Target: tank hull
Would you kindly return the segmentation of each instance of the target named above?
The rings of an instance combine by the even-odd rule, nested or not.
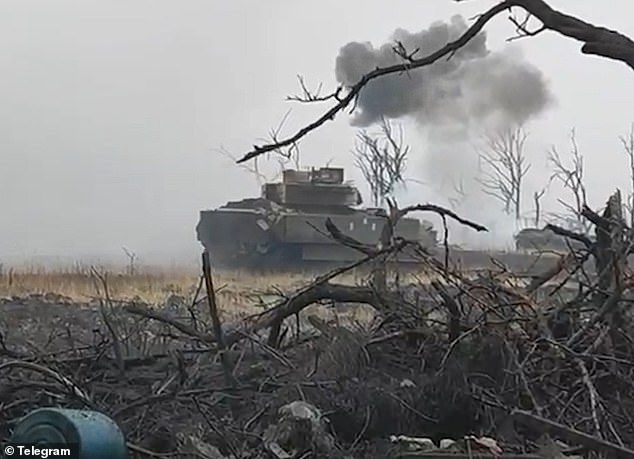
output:
[[[218,266],[252,268],[266,266],[298,265],[312,263],[344,263],[360,260],[364,255],[356,250],[343,246],[329,237],[325,225],[328,219],[345,235],[365,244],[376,245],[379,240],[385,218],[368,211],[347,209],[347,211],[315,212],[288,211],[259,201],[260,205],[247,208],[226,207],[215,210],[202,211],[196,230],[199,241],[210,253]],[[401,220],[395,229],[395,235],[411,240],[415,240],[425,247],[435,247],[437,234],[418,220],[409,218]],[[403,263],[413,262],[415,258],[403,252],[398,259]]]
[[[360,260],[364,255],[358,251],[341,245],[328,237],[325,228],[325,222],[328,217],[346,235],[367,244],[376,244],[385,218],[363,211],[353,211],[341,214],[327,214],[289,213],[282,209],[273,210],[258,206],[247,208],[223,208],[201,212],[197,230],[198,239],[211,256],[213,264],[218,268],[231,269],[263,270],[274,269],[313,270],[337,267]],[[450,264],[467,270],[490,269],[499,269],[501,264],[519,275],[535,275],[553,267],[559,258],[554,254],[534,254],[518,252],[492,252],[451,248],[449,254]],[[396,229],[396,234],[410,240],[416,240],[440,262],[445,262],[445,250],[437,244],[435,232],[422,226],[420,221],[415,219],[404,219]],[[419,257],[407,252],[398,255],[399,264],[413,268],[424,264]]]

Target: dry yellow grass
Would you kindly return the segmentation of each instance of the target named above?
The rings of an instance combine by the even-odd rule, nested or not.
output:
[[[255,273],[244,270],[232,271],[216,271],[214,277],[217,298],[223,320],[231,320],[263,310],[264,302],[269,304],[279,298],[274,292],[289,292],[299,288],[313,280],[320,273],[284,272]],[[103,290],[100,281],[88,267],[78,265],[66,268],[28,267],[0,270],[0,297],[24,297],[35,294],[51,294],[60,295],[76,303],[88,303],[102,297]],[[125,268],[100,268],[97,272],[106,278],[110,298],[117,301],[138,300],[161,307],[171,295],[179,295],[191,300],[200,281],[200,274],[196,269],[180,268],[163,269],[150,267],[137,268],[133,275],[127,274]],[[317,314],[324,318],[347,322],[352,321],[367,322],[372,316],[371,308],[359,306],[340,311],[314,306],[307,308],[307,314]],[[368,274],[349,273],[337,278],[336,282],[347,284],[358,284]],[[430,276],[422,273],[411,273],[400,278],[402,282],[429,282]]]
[[[87,303],[99,297],[101,285],[89,268],[78,266],[66,268],[48,268],[39,266],[13,269],[6,269],[0,273],[0,297],[22,297],[34,294],[44,294],[51,293],[64,296],[77,303]],[[151,304],[161,305],[172,295],[192,296],[198,286],[200,275],[196,270],[180,268],[162,269],[147,267],[138,269],[134,275],[130,275],[121,269],[102,269],[97,272],[105,275],[110,296],[114,300],[127,300],[138,299]],[[275,288],[286,292],[300,287],[315,277],[316,273],[276,272],[265,275],[242,271],[215,271],[214,278],[218,301],[224,313],[230,315],[254,312],[264,302],[270,299]],[[346,275],[337,281],[345,283],[354,283],[360,279],[354,275]]]
[[[216,295],[223,320],[234,320],[263,310],[263,303],[269,304],[279,298],[274,291],[290,292],[305,285],[321,273],[313,272],[281,272],[255,273],[244,270],[232,271],[216,271],[214,277]],[[61,295],[76,303],[87,303],[100,298],[101,284],[88,267],[76,265],[64,269],[31,266],[0,271],[0,297],[23,297],[35,294],[50,294]],[[125,268],[112,267],[108,269],[102,268],[97,272],[106,275],[108,289],[111,299],[124,301],[134,299],[160,306],[172,295],[180,295],[189,299],[193,297],[200,279],[199,270],[189,268],[178,268],[162,269],[150,267],[138,268],[134,275],[127,274]],[[314,305],[306,309],[307,316],[315,314],[327,320],[334,320],[340,323],[367,323],[373,316],[372,308],[360,305],[340,311]],[[368,274],[348,273],[337,278],[336,282],[350,285],[359,283]],[[415,282],[424,275],[413,277],[409,275],[402,278],[403,282]]]

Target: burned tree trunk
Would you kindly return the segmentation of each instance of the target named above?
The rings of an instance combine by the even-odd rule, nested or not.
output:
[[[541,218],[541,204],[540,200],[544,195],[547,189],[543,189],[539,192],[535,191],[533,197],[533,198],[535,206],[534,225],[536,228],[539,227],[540,222]]]
[[[387,281],[388,273],[387,260],[388,254],[373,259],[372,272],[372,286],[380,294],[387,292]],[[392,202],[388,199],[389,210],[389,214],[386,218],[381,233],[377,249],[380,250],[391,245],[394,237],[394,228],[398,219],[397,212],[398,210]]]
[[[621,287],[621,281],[624,268],[627,263],[626,227],[623,215],[623,208],[620,190],[617,190],[608,200],[606,207],[601,216],[584,206],[583,213],[595,226],[596,241],[594,253],[595,257],[595,263],[598,279],[597,286],[600,294],[604,296]]]

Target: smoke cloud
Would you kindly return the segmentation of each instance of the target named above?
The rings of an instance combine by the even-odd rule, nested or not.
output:
[[[522,59],[521,55],[513,51],[493,52],[487,49],[486,32],[481,32],[449,59],[444,58],[431,65],[405,73],[389,75],[372,81],[361,91],[353,124],[361,127],[371,125],[382,117],[393,118],[412,116],[422,125],[446,124],[459,124],[464,128],[490,121],[524,123],[544,110],[553,99],[547,84],[540,70]],[[435,52],[447,43],[456,39],[467,30],[468,25],[462,16],[454,16],[449,23],[435,22],[426,30],[414,34],[400,28],[394,32],[391,42],[376,48],[371,43],[351,42],[342,47],[336,60],[336,78],[342,84],[350,86],[358,82],[363,75],[376,68],[396,64],[403,61],[393,50],[394,42],[401,42],[408,52],[419,50],[416,56],[421,57]]]
[[[502,51],[488,50],[486,33],[482,31],[449,59],[444,58],[431,65],[400,74],[393,74],[373,80],[360,92],[352,125],[362,128],[372,125],[383,117],[393,119],[406,118],[415,121],[424,143],[424,151],[410,155],[409,164],[416,167],[418,176],[431,186],[425,196],[410,197],[409,201],[430,201],[449,206],[490,227],[489,240],[485,241],[480,234],[476,235],[479,241],[474,241],[472,231],[457,226],[453,242],[490,246],[494,243],[507,247],[518,226],[514,219],[505,215],[497,202],[483,192],[478,178],[480,164],[474,147],[485,133],[525,124],[545,111],[554,100],[548,84],[540,70],[525,60],[518,49],[508,48]],[[402,59],[394,51],[394,42],[401,42],[408,53],[418,49],[415,57],[423,57],[436,51],[465,32],[468,26],[463,16],[453,16],[449,22],[435,22],[427,29],[414,34],[401,29],[395,31],[390,42],[376,48],[371,43],[351,42],[342,47],[336,60],[336,79],[347,87],[356,84],[363,75],[377,68],[402,63]]]

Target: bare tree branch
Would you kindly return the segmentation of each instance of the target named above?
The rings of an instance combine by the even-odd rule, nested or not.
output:
[[[408,213],[416,211],[423,211],[435,213],[445,218],[447,217],[452,219],[479,232],[487,232],[488,230],[486,227],[462,217],[450,210],[434,204],[419,204],[417,205],[409,206],[399,210],[399,218],[401,218]]]
[[[302,91],[302,94],[298,96],[291,96],[287,97],[287,101],[293,101],[306,103],[313,102],[320,102],[327,101],[333,99],[340,100],[339,95],[344,88],[340,85],[334,92],[325,96],[321,96],[322,84],[320,83],[318,87],[314,92],[308,89],[302,76],[298,75],[297,77]]]
[[[550,151],[548,156],[548,160],[553,167],[553,172],[549,181],[557,181],[573,195],[574,204],[570,204],[561,199],[557,201],[572,214],[581,230],[581,228],[587,229],[587,223],[583,217],[583,210],[587,201],[586,190],[584,184],[584,160],[576,141],[576,134],[573,128],[570,135],[571,151],[570,149],[571,164],[567,165],[561,157],[557,149],[553,146]]]
[[[269,177],[260,170],[259,161],[260,157],[256,157],[251,163],[251,165],[243,163],[239,166],[254,176],[256,180],[259,187],[261,188],[265,182],[271,181],[272,177]],[[220,147],[217,151],[222,155],[232,160],[237,162],[238,158],[233,155],[223,147]]]
[[[449,43],[430,55],[420,58],[414,58],[412,54],[405,54],[405,62],[386,67],[376,69],[366,74],[354,85],[349,88],[344,98],[335,90],[337,103],[327,110],[324,114],[289,137],[262,146],[254,145],[252,150],[244,155],[237,163],[242,163],[269,152],[294,145],[301,139],[327,122],[334,120],[337,115],[352,104],[354,110],[354,104],[361,90],[372,80],[391,74],[406,72],[418,68],[428,66],[445,57],[450,57],[479,33],[489,21],[500,13],[515,7],[522,8],[527,14],[541,21],[543,30],[550,30],[583,43],[580,51],[584,54],[595,55],[622,62],[634,70],[634,41],[628,37],[615,31],[588,23],[554,9],[543,0],[505,0],[495,5],[479,16],[473,24],[457,39]],[[530,32],[516,20],[515,27],[525,36],[534,35],[538,32]]]
[[[621,142],[625,153],[627,155],[629,164],[630,184],[631,189],[627,200],[627,204],[629,216],[630,228],[634,228],[634,123],[632,123],[628,134],[620,137]]]
[[[482,171],[483,175],[479,180],[485,193],[490,195],[502,202],[506,213],[513,212],[517,221],[521,215],[522,190],[523,180],[531,166],[526,160],[524,152],[524,147],[528,134],[521,125],[505,128],[493,133],[489,133],[484,136],[485,147],[480,150],[479,156],[485,167]]]
[[[381,132],[377,137],[364,130],[357,135],[357,143],[354,150],[355,164],[362,174],[370,189],[373,203],[376,208],[385,204],[385,198],[393,192],[396,185],[405,182],[404,174],[409,147],[403,145],[403,131],[400,125],[398,138],[394,135],[392,124],[386,119],[382,117],[380,126]]]
[[[364,75],[359,82],[349,88],[347,94],[315,121],[302,128],[295,134],[283,140],[261,146],[254,145],[253,150],[242,157],[237,163],[242,163],[266,153],[290,146],[298,141],[327,122],[335,119],[338,114],[349,106],[354,103],[360,92],[369,82],[379,77],[395,73],[403,72],[413,69],[430,65],[442,58],[450,55],[464,46],[483,29],[487,22],[501,12],[509,8],[512,2],[506,1],[493,7],[479,17],[476,21],[462,36],[446,45],[439,50],[425,57],[404,63],[376,69]]]
[[[251,166],[240,162],[240,160],[222,147],[217,150],[222,155],[227,157],[240,164],[240,167],[252,174],[256,179],[259,186],[261,187],[267,182],[272,182],[281,175],[283,170],[287,168],[290,163],[295,169],[299,170],[301,165],[301,154],[298,142],[291,144],[286,150],[280,148],[267,154],[267,158],[272,153],[277,153],[276,157],[278,164],[278,171],[272,176],[268,175],[262,172],[259,166],[258,161],[259,157],[254,158],[253,165]],[[290,108],[284,115],[276,128],[270,130],[269,137],[273,143],[277,142],[281,131],[290,114]]]

